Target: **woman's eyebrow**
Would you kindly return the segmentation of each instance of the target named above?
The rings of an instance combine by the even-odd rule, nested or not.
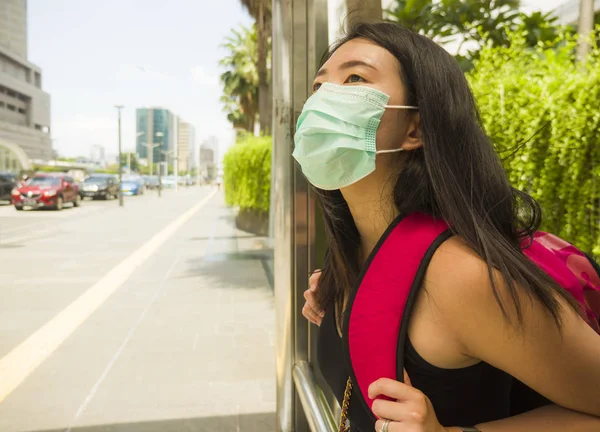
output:
[[[362,66],[368,67],[372,69],[377,70],[374,66],[366,62],[359,60],[350,60],[343,63],[339,66],[339,69],[343,70],[348,69],[353,67]],[[324,75],[328,73],[327,69],[322,69],[317,73],[315,78],[317,78]]]

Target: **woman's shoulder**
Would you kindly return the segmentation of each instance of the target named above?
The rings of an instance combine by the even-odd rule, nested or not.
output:
[[[497,309],[498,305],[491,282],[491,277],[494,278],[496,290],[502,301],[512,299],[503,281],[501,273],[497,269],[492,269],[491,274],[486,261],[482,258],[458,235],[450,238],[441,245],[434,254],[429,265],[425,276],[424,287],[430,297],[451,315],[459,311],[464,311],[465,307],[492,308]]]
[[[426,276],[426,282],[434,286],[439,285],[443,286],[460,283],[463,288],[469,288],[464,284],[472,285],[473,282],[480,282],[489,279],[488,268],[487,264],[460,236],[453,236],[440,245],[434,254],[429,264]],[[455,289],[462,289],[458,287]]]

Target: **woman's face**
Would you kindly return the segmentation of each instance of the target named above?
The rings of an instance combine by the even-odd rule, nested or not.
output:
[[[371,87],[383,92],[390,96],[389,105],[405,105],[406,101],[404,85],[401,80],[399,62],[390,52],[366,39],[358,38],[350,41],[338,48],[317,74],[313,86],[313,91],[317,91],[322,83],[328,82],[340,85]],[[395,109],[386,109],[377,132],[376,144],[378,150],[388,150],[400,148],[406,138],[409,127],[408,117],[411,112]],[[377,169],[380,169],[380,161],[393,159],[388,157],[377,157]]]

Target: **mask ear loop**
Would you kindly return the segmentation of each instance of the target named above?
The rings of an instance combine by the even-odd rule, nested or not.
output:
[[[386,105],[385,108],[399,109],[403,109],[418,110],[419,108],[414,106],[394,105]],[[400,152],[404,151],[403,147],[398,149],[384,150],[376,151],[376,154],[383,154]]]
[[[376,151],[376,154],[381,154],[392,153],[401,152],[405,150],[402,148],[397,148],[399,149],[384,150]]]
[[[394,105],[393,105],[385,105],[385,108],[400,109],[418,110],[419,108],[415,106]]]

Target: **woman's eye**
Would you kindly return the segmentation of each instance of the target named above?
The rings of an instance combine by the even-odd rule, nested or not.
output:
[[[365,82],[365,80],[360,76],[355,74],[351,74],[347,80],[348,83],[352,83]]]
[[[313,86],[313,92],[316,92],[320,88],[322,84],[320,83],[315,83]]]

